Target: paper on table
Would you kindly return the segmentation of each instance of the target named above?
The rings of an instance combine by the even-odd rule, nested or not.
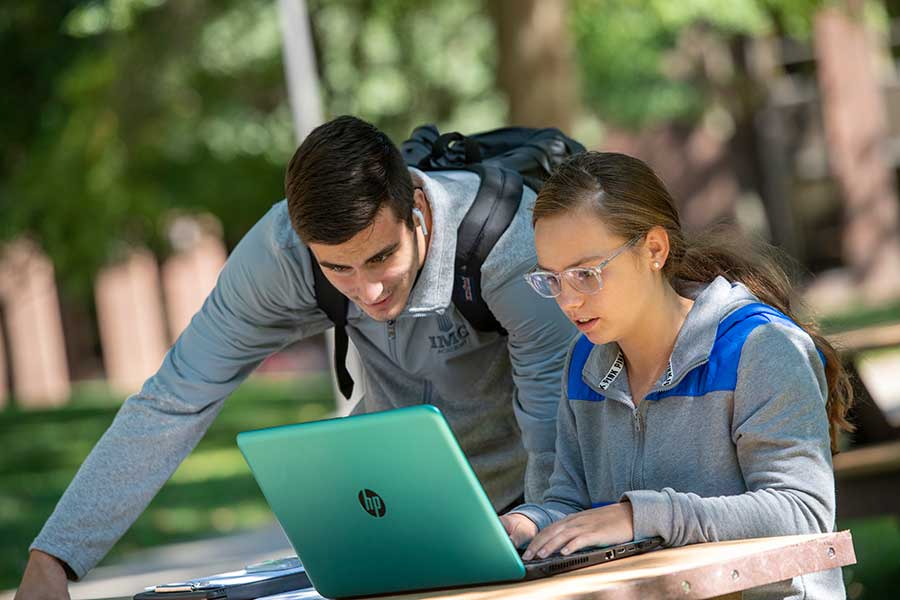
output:
[[[240,570],[206,576],[181,582],[169,583],[145,588],[146,591],[164,592],[169,591],[177,591],[187,587],[194,589],[205,589],[217,587],[225,587],[257,582],[282,576],[304,572],[305,570],[298,558],[294,556],[285,558],[266,561],[249,565]]]

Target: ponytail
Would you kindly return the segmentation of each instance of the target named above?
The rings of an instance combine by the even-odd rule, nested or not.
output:
[[[846,418],[853,402],[853,388],[838,352],[820,332],[818,325],[812,320],[806,321],[799,319],[792,301],[792,284],[784,269],[779,266],[778,255],[772,246],[759,242],[754,243],[733,228],[719,227],[694,237],[683,236],[677,255],[671,253],[663,271],[674,288],[686,282],[707,283],[720,276],[732,282],[742,283],[762,302],[775,308],[791,319],[809,335],[824,358],[827,389],[826,410],[829,422],[831,450],[834,455],[838,452],[838,438],[841,431],[853,431],[854,427]]]

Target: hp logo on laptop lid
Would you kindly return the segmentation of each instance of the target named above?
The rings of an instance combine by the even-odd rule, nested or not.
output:
[[[359,502],[365,511],[374,517],[379,518],[384,516],[386,512],[386,507],[382,498],[375,492],[369,489],[364,489],[359,492],[358,497]]]

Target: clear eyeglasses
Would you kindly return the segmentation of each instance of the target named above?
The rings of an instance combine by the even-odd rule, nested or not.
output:
[[[536,293],[547,298],[554,298],[559,296],[562,290],[562,280],[565,279],[573,289],[584,294],[595,294],[602,289],[603,283],[601,274],[603,269],[615,258],[640,240],[642,236],[637,236],[616,249],[598,265],[591,267],[572,267],[559,272],[536,270],[530,271],[523,276]]]

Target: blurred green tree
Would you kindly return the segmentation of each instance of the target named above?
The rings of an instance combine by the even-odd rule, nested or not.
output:
[[[164,226],[166,211],[176,207],[213,212],[223,220],[228,241],[238,239],[271,203],[280,198],[282,166],[293,151],[293,137],[285,101],[277,8],[264,0],[209,2],[164,2],[160,0],[113,0],[69,3],[47,11],[4,8],[4,69],[21,64],[42,67],[26,79],[39,81],[30,97],[21,95],[21,88],[4,86],[3,104],[20,103],[21,132],[15,130],[14,147],[4,152],[0,190],[4,203],[0,236],[8,238],[25,233],[36,237],[51,257],[69,290],[89,292],[91,275],[130,244],[143,244],[165,253]]]
[[[212,212],[222,219],[227,243],[232,246],[265,210],[282,196],[282,169],[295,147],[284,82],[277,4],[267,1],[69,0],[48,5],[14,3],[0,9],[0,65],[4,82],[0,102],[5,144],[0,157],[0,240],[27,233],[37,239],[54,260],[65,289],[89,292],[92,273],[133,244],[150,245],[158,254],[166,253],[165,220],[170,208]],[[326,116],[354,113],[374,122],[399,141],[421,122],[436,122],[441,128],[471,131],[503,125],[519,88],[498,76],[498,11],[491,12],[491,0],[308,0]],[[571,107],[610,123],[635,127],[664,120],[694,121],[711,105],[727,103],[735,78],[710,70],[709,47],[722,55],[735,37],[777,31],[803,34],[818,0],[686,0],[569,0],[569,24],[576,50],[581,100]]]
[[[438,123],[441,129],[471,131],[504,125],[508,106],[496,87],[495,74],[497,55],[494,29],[481,0],[460,0],[452,2],[433,0],[308,0],[326,110],[328,115],[355,114],[374,122],[398,142],[404,140],[415,126],[427,122]]]
[[[0,240],[26,234],[35,237],[52,258],[66,290],[88,295],[94,271],[122,254],[131,244],[148,245],[159,254],[166,254],[165,223],[169,209],[212,212],[223,221],[227,244],[233,245],[272,203],[282,197],[283,168],[295,147],[284,81],[277,4],[264,0],[168,2],[164,0],[71,0],[46,10],[13,4],[0,10],[0,43],[5,85],[1,94],[5,141],[0,170]],[[421,122],[437,122],[443,127],[471,130],[501,125],[507,108],[494,83],[494,32],[479,0],[446,3],[429,0],[340,1],[309,0],[327,116],[352,112],[375,122],[399,141]]]
[[[710,106],[722,101],[728,90],[747,90],[739,80],[744,74],[733,68],[735,43],[753,36],[786,36],[805,38],[810,35],[812,15],[824,0],[685,0],[681,2],[662,0],[571,0],[571,24],[581,71],[582,93],[587,109],[602,116],[605,121],[631,128],[662,122],[694,123]]]

